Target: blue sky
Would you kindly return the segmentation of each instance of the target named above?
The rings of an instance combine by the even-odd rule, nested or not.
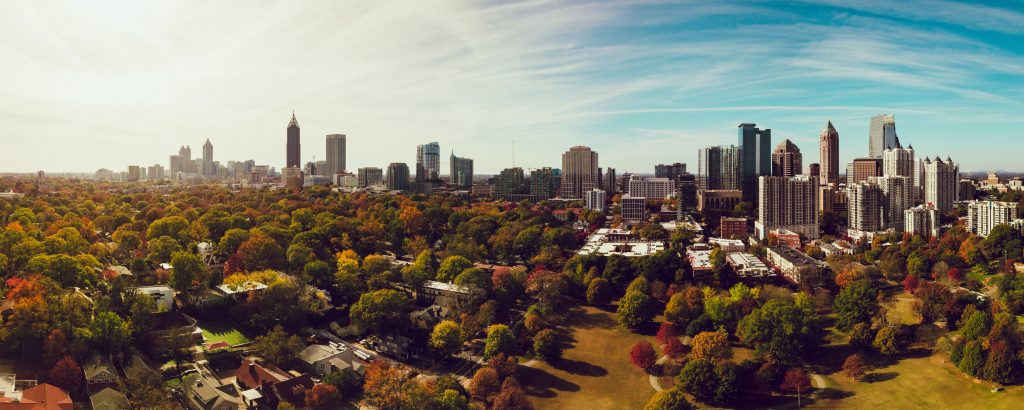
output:
[[[913,144],[921,156],[951,156],[965,170],[1020,169],[1024,104],[1024,1],[1008,0],[993,5],[935,0],[838,2],[825,0],[790,2],[458,2],[186,2],[169,3],[14,1],[0,14],[0,151],[5,153],[0,171],[80,171],[162,163],[184,143],[197,152],[207,137],[214,143],[216,160],[249,159],[279,167],[284,161],[285,126],[293,108],[303,129],[303,161],[323,156],[325,134],[348,134],[348,168],[414,161],[415,144],[437,140],[443,150],[476,159],[476,173],[494,173],[512,164],[512,140],[516,141],[516,166],[560,166],[560,153],[573,145],[588,145],[599,152],[601,165],[634,172],[652,172],[655,163],[682,161],[694,171],[698,147],[736,143],[736,124],[750,122],[773,129],[774,143],[788,137],[803,150],[805,164],[818,161],[817,134],[830,117],[840,133],[842,162],[866,154],[869,116],[893,112],[901,142]]]

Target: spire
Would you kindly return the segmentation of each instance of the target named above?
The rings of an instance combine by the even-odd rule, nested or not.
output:
[[[295,116],[294,109],[292,115],[292,116],[290,121],[288,125],[290,127],[298,127],[298,124]]]

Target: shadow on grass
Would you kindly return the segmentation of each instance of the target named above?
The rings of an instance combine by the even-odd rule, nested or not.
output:
[[[600,377],[605,376],[609,373],[605,368],[581,361],[561,358],[549,364],[554,368],[572,374],[593,377]]]
[[[899,374],[896,372],[876,372],[867,374],[863,378],[863,382],[870,383],[874,383],[887,381],[896,378]]]
[[[852,396],[855,394],[852,392],[829,387],[827,387],[818,391],[815,397],[819,400],[837,400],[847,398]]]
[[[617,323],[613,315],[602,312],[595,312],[591,313],[583,310],[578,310],[569,315],[568,319],[574,328],[585,329],[592,329],[594,328],[607,329],[615,327]]]
[[[581,390],[580,386],[576,384],[556,376],[542,369],[520,366],[518,369],[519,378],[527,394],[533,396],[545,398],[550,398],[556,396],[558,391],[569,392],[575,392]]]

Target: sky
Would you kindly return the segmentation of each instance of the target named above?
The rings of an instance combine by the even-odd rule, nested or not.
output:
[[[165,165],[181,145],[191,145],[194,158],[209,137],[217,161],[250,159],[279,168],[284,164],[286,128],[293,109],[302,129],[302,161],[324,158],[326,134],[347,134],[347,169],[415,161],[415,145],[438,140],[444,158],[450,153],[475,159],[476,174],[495,173],[506,167],[560,167],[562,151],[583,144],[598,152],[601,167],[651,174],[656,163],[685,162],[694,173],[698,148],[737,143],[737,124],[751,122],[773,130],[773,145],[788,138],[800,147],[806,164],[818,161],[818,135],[829,117],[839,131],[841,162],[866,155],[869,117],[882,113],[895,113],[898,136],[922,155],[952,157],[964,170],[1021,170],[1024,129],[1024,0],[1005,0],[991,5],[943,0],[602,2],[536,1],[167,1],[163,2],[14,0],[5,2],[0,18],[0,172],[92,172],[102,167],[121,171],[129,165]]]

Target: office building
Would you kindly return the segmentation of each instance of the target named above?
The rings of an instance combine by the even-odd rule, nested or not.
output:
[[[821,176],[820,180],[822,184],[832,184],[833,187],[838,187],[839,177],[839,136],[837,131],[829,119],[819,136],[820,159],[819,159]]]
[[[816,163],[812,163],[808,165],[807,175],[813,177],[818,177],[820,182],[822,181],[821,177],[822,179],[820,164]]]
[[[742,201],[742,192],[736,188],[731,190],[698,190],[697,195],[697,208],[699,212],[719,211],[724,212],[732,212],[736,206]]]
[[[281,179],[286,189],[295,190],[299,190],[303,187],[304,181],[303,175],[301,169],[297,167],[286,167],[281,169]]]
[[[207,139],[202,148],[203,155],[201,173],[205,178],[212,178],[216,176],[216,168],[213,159],[213,146],[209,139]]]
[[[408,165],[405,163],[392,163],[388,165],[387,176],[387,181],[386,185],[388,190],[407,191],[410,189],[410,174]]]
[[[646,209],[646,198],[642,197],[634,197],[627,194],[620,197],[621,212],[623,220],[630,221],[638,221],[646,219],[647,214]]]
[[[127,173],[127,182],[138,182],[141,178],[140,167],[136,165],[129,165]]]
[[[847,175],[847,185],[867,180],[873,177],[877,177],[882,175],[882,160],[880,156],[879,158],[857,158],[853,160],[852,167],[853,173]]]
[[[898,232],[904,231],[904,211],[913,206],[913,191],[912,178],[905,176],[882,176],[874,179],[880,188],[882,195],[882,207],[881,216],[883,229],[891,229]]]
[[[440,173],[440,150],[438,142],[432,142],[417,146],[416,178],[417,182],[430,181],[438,180]]]
[[[683,213],[696,209],[697,205],[697,188],[696,177],[692,174],[687,173],[680,176],[676,186],[677,209],[680,217]]]
[[[346,134],[330,134],[326,136],[326,160],[323,174],[330,176],[346,172]]]
[[[896,133],[895,126],[894,115],[883,114],[872,117],[870,121],[868,156],[870,158],[882,158],[883,153],[886,149],[898,147],[900,144]]]
[[[585,146],[573,146],[562,155],[561,196],[566,199],[582,199],[585,192],[598,188],[597,183],[598,161],[598,153]]]
[[[790,177],[802,174],[802,155],[798,147],[787,138],[777,145],[771,156],[772,166],[772,175],[777,176]]]
[[[603,190],[597,189],[592,189],[586,193],[585,202],[585,208],[587,209],[594,210],[600,212],[606,212],[606,194]]]
[[[819,226],[818,221],[818,179],[806,176],[785,177],[759,176],[757,219],[755,223],[755,234],[761,239],[767,238],[768,231],[778,229],[787,229],[798,233],[807,239],[817,239]]]
[[[450,183],[458,189],[468,190],[472,187],[474,174],[473,167],[473,160],[469,158],[458,157],[452,152],[450,155],[450,171],[449,175]]]
[[[771,129],[758,129],[754,123],[743,123],[738,126],[738,144],[740,151],[740,188],[743,193],[744,201],[755,203],[758,201],[759,177],[772,175],[771,162],[772,147],[771,142]]]
[[[513,167],[502,170],[495,178],[494,189],[494,196],[503,198],[507,200],[517,200],[529,194],[529,190],[523,169],[519,167]]]
[[[159,164],[155,164],[152,166],[148,167],[148,171],[147,173],[150,180],[164,180],[164,167]]]
[[[719,234],[722,238],[731,239],[740,239],[749,236],[748,219],[744,217],[734,217],[722,216],[720,219]]]
[[[293,167],[297,169],[301,167],[300,129],[293,110],[293,114],[289,122],[287,129],[286,160],[286,167]]]
[[[674,163],[672,164],[659,164],[655,166],[655,177],[660,178],[666,178],[677,182],[680,176],[686,173],[686,164],[682,163]]]
[[[547,199],[555,196],[556,188],[556,180],[554,170],[548,167],[531,170],[530,175],[529,186],[530,196],[535,200]],[[590,191],[588,191],[587,195],[590,195]]]
[[[873,181],[862,181],[847,186],[847,197],[849,202],[848,217],[848,227],[850,231],[875,233],[884,229],[882,221],[882,206],[883,198],[882,191],[879,185]]]
[[[933,207],[938,211],[941,217],[953,209],[953,204],[957,198],[958,185],[960,180],[958,167],[949,157],[944,161],[937,157],[933,159],[925,157],[922,166],[924,174],[922,184],[924,188],[924,203]]]
[[[970,201],[975,199],[976,188],[975,181],[968,179],[962,179],[959,181],[958,192],[958,201]]]
[[[610,167],[605,171],[604,182],[604,186],[602,187],[608,195],[612,195],[617,192],[616,176],[616,172],[615,168]]]
[[[381,168],[373,167],[363,167],[357,169],[357,175],[358,185],[360,188],[364,188],[382,184],[383,180],[383,172]]]
[[[967,229],[971,232],[986,238],[994,227],[1001,224],[1010,224],[1016,219],[1017,207],[1018,204],[1014,202],[1003,202],[987,200],[981,201],[972,201],[968,203]]]
[[[800,284],[802,279],[815,271],[823,268],[823,264],[800,251],[788,246],[772,246],[767,249],[766,254],[769,264],[779,270],[784,276],[787,279],[793,283]]]
[[[648,177],[644,177],[637,175],[632,175],[629,181],[629,188],[627,192],[630,196],[639,197],[643,197],[651,199],[665,199],[675,194],[675,183],[670,179],[666,178]]]
[[[698,150],[698,165],[697,184],[699,190],[732,190],[740,188],[740,149],[735,146],[713,146]]]
[[[924,205],[917,206],[904,211],[904,232],[913,235],[919,235],[925,238],[937,237],[939,234],[939,217],[935,209]]]

